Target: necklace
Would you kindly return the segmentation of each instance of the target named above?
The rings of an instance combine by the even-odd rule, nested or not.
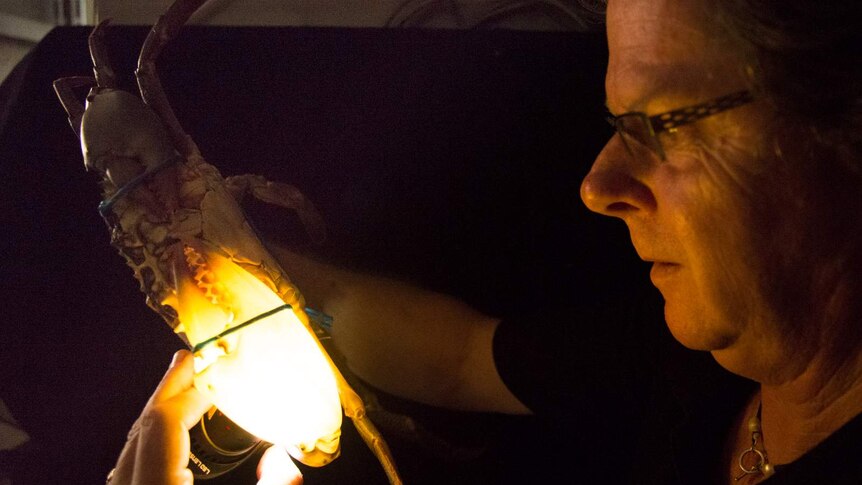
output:
[[[751,434],[751,446],[741,452],[738,458],[738,466],[742,473],[733,480],[737,481],[749,475],[763,475],[763,477],[769,477],[775,473],[775,469],[773,465],[769,463],[765,448],[761,450],[757,446],[762,437],[761,420],[761,413],[762,403],[760,403],[755,415],[749,418],[748,423],[748,429]]]

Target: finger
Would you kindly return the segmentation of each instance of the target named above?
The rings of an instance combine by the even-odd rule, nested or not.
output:
[[[154,410],[149,410],[141,415],[139,431],[126,445],[120,456],[113,474],[111,483],[136,485],[151,484],[177,485],[184,483],[180,471],[187,465],[180,460],[183,455],[188,460],[189,438],[183,436],[182,424],[172,421]]]
[[[185,413],[184,406],[197,401],[194,390],[190,389],[147,410],[142,417],[135,463],[134,484],[159,484],[174,485],[191,483],[190,474],[187,468],[190,449],[190,440],[187,426],[179,417]],[[199,415],[187,419],[193,423]],[[200,410],[201,415],[205,406]]]
[[[259,480],[256,485],[301,485],[303,481],[301,472],[284,449],[278,446],[271,446],[263,455],[258,465],[257,473]]]
[[[135,459],[137,452],[139,440],[136,438],[126,442],[121,452],[115,467],[110,475],[112,483],[120,484],[121,483],[131,483],[134,473]]]
[[[151,403],[158,403],[184,391],[192,387],[194,374],[193,360],[191,352],[183,349],[176,352],[168,369],[162,380],[157,387],[151,398]]]
[[[160,403],[159,407],[166,408],[166,410],[172,414],[172,419],[180,421],[186,430],[194,426],[201,418],[204,413],[212,407],[212,402],[210,398],[193,387],[190,388]]]

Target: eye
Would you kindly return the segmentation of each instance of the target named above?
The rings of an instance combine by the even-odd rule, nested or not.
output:
[[[703,129],[695,124],[687,124],[665,130],[659,133],[658,137],[667,157],[671,157],[675,153],[679,154],[692,152],[695,148],[704,146],[705,142]]]

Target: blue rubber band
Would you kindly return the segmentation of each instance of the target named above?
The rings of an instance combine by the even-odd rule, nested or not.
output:
[[[333,317],[327,314],[320,312],[306,306],[305,310],[311,320],[312,320],[327,331],[332,328],[333,321]]]
[[[110,211],[115,203],[140,185],[150,177],[170,165],[171,165],[183,159],[180,155],[176,155],[161,162],[152,169],[136,177],[118,190],[114,195],[100,203],[98,207],[99,212],[103,217],[107,217],[108,212]]]

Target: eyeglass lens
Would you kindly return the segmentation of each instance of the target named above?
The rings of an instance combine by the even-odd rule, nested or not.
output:
[[[664,157],[660,146],[658,146],[658,141],[652,131],[645,116],[643,116],[638,113],[632,113],[618,117],[614,121],[614,126],[621,135],[621,137],[628,151],[633,155],[642,154],[644,149],[655,152],[660,158]]]

